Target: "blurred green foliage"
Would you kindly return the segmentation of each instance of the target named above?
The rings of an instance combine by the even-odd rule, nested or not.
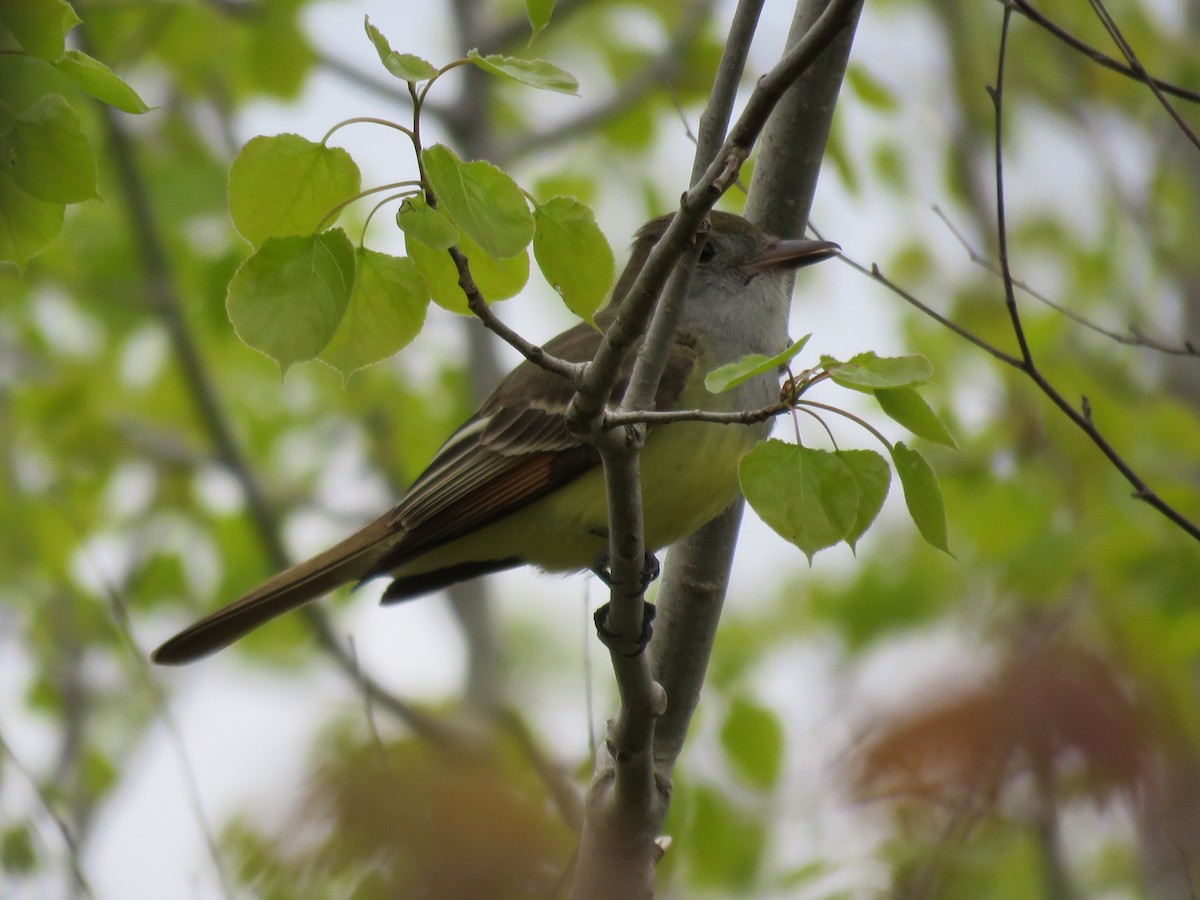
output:
[[[916,440],[940,478],[955,561],[929,548],[888,507],[849,565],[781,570],[770,596],[749,597],[734,583],[689,754],[674,790],[663,888],[684,896],[904,896],[915,883],[930,897],[1055,897],[1055,875],[1073,884],[1077,895],[1159,896],[1160,872],[1194,884],[1200,750],[1196,665],[1200,655],[1200,558],[1193,540],[1132,496],[1112,465],[1018,373],[1003,368],[926,317],[897,314],[904,350],[932,360],[935,377],[921,392],[958,442],[958,451]],[[96,158],[99,201],[74,202],[41,230],[20,271],[0,266],[0,642],[21,653],[23,712],[56,740],[53,754],[27,762],[85,849],[160,718],[157,689],[123,631],[155,636],[270,574],[271,538],[255,519],[196,392],[200,374],[279,525],[311,512],[337,519],[361,512],[327,508],[319,479],[333,447],[353,447],[385,484],[404,484],[470,409],[470,358],[413,347],[347,379],[320,363],[301,364],[287,375],[236,338],[224,308],[227,283],[250,251],[230,224],[226,182],[250,103],[295,100],[322,61],[305,31],[303,0],[254,2],[153,2],[80,6],[87,51],[137,87],[154,110],[118,120],[131,145],[115,150],[107,112],[45,60],[0,53],[0,100],[20,112],[50,92],[65,95]],[[1017,271],[1070,310],[1126,337],[1141,331],[1173,349],[1200,337],[1200,192],[1195,148],[1182,140],[1145,87],[1094,64],[1018,17],[1011,33],[1006,106],[1011,252]],[[310,749],[312,792],[287,829],[245,815],[224,826],[221,839],[240,884],[262,896],[393,896],[429,885],[484,896],[545,896],[570,861],[573,840],[523,751],[504,741],[482,760],[448,763],[416,737],[376,742],[351,728],[333,727]],[[990,84],[995,79],[1000,3],[894,0],[869,7],[887,23],[919,23],[938,49],[935,99],[908,87],[885,59],[855,59],[825,172],[858,213],[903,210],[877,254],[884,272],[982,339],[1015,351],[1000,279],[974,266],[925,209],[935,201],[989,259],[995,245]],[[462,72],[478,96],[478,118],[443,121],[451,146],[492,149],[538,196],[618,197],[637,219],[662,212],[683,187],[676,173],[650,173],[650,156],[681,129],[676,102],[694,123],[722,46],[719,28],[691,23],[692,5],[653,1],[581,4],[549,21],[530,53],[573,62],[588,103],[655,64],[664,41],[690,27],[696,34],[673,73],[612,115],[563,139],[569,153],[520,143],[545,120],[527,88]],[[826,845],[822,806],[794,800],[797,789],[853,796],[840,764],[817,786],[796,771],[807,753],[858,756],[934,713],[947,695],[977,718],[980,691],[1038,643],[1062,638],[1095,663],[1062,676],[1087,696],[1136,706],[1147,759],[1121,791],[1098,791],[1081,776],[1081,747],[1048,733],[1043,755],[1015,753],[992,791],[940,803],[916,788],[857,800],[856,810],[882,834],[864,863]],[[1069,402],[1086,396],[1105,439],[1181,513],[1200,520],[1200,361],[1116,342],[1019,293],[1032,355]],[[810,685],[770,683],[780,660],[812,651],[833,655],[821,692],[852,699],[859,678],[891,653],[952,634],[972,663],[936,696],[920,692],[887,713],[839,701],[829,744],[793,728]],[[1166,80],[1200,89],[1200,25],[1189,11],[1124,1],[1112,11],[1147,67]],[[33,806],[0,829],[0,866],[18,884],[66,872]],[[283,620],[237,646],[246,668],[310,670],[322,659],[301,621]],[[513,703],[554,681],[563,646],[522,626]],[[1065,29],[1107,52],[1110,44],[1086,4],[1049,0],[1037,7]],[[1077,171],[1086,162],[1087,208],[1074,208],[1050,188]],[[153,243],[140,231],[124,164],[146,197]],[[913,765],[937,772],[945,744],[913,743]],[[1076,148],[1072,162],[1039,157],[1041,131]],[[522,3],[485,4],[490,22],[527,15]],[[893,311],[899,301],[862,281],[869,302]],[[663,41],[633,40],[630,21],[649,22]],[[1106,827],[1097,811],[1121,805],[1125,827]],[[524,52],[527,29],[506,45],[480,52]],[[0,788],[22,776],[0,756]],[[582,737],[566,767],[584,767]],[[195,349],[191,372],[179,335]],[[1191,122],[1197,106],[1174,100]]]

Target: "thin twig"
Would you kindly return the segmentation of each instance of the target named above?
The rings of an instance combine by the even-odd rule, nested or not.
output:
[[[1011,324],[1020,350],[1023,368],[1029,371],[1034,369],[1032,356],[1016,302],[1008,256],[1007,214],[1003,175],[1003,91],[1009,29],[1012,11],[1006,7],[1003,16],[995,86],[987,88],[994,107],[994,136],[996,207],[999,261],[1003,276],[1005,291],[1005,301]]]
[[[1147,336],[1135,325],[1130,325],[1128,334],[1107,329],[1046,296],[1021,280],[1013,279],[1013,285],[1045,305],[1080,325],[1124,345],[1144,347],[1170,355],[1191,356],[1200,355],[1200,350],[1190,341],[1185,341],[1179,346],[1173,346]],[[935,204],[931,209],[943,223],[967,253],[970,261],[999,277],[1004,277],[1000,267],[988,260],[971,245],[965,236],[949,219],[945,212]]]
[[[1021,351],[1021,359],[1017,365],[1058,408],[1084,432],[1134,488],[1134,497],[1150,505],[1196,540],[1200,542],[1200,527],[1158,496],[1141,478],[1099,432],[1092,420],[1089,407],[1086,412],[1077,409],[1065,400],[1041,372],[1034,361],[1017,307],[1008,251],[1007,225],[1004,180],[1002,138],[1003,84],[1009,27],[1013,8],[1006,5],[1003,16],[996,83],[989,91],[995,111],[995,177],[997,197],[997,221],[1000,263],[1003,275],[1006,308]]]
[[[1102,0],[1089,0],[1090,4],[1100,20],[1103,26],[1122,53],[1134,74],[1137,78],[1147,85],[1156,98],[1186,137],[1196,148],[1200,150],[1200,139],[1183,119],[1142,65],[1114,19],[1109,12]]]
[[[704,176],[685,193],[675,217],[649,255],[620,312],[584,376],[586,388],[572,402],[572,416],[580,433],[598,430],[606,398],[615,381],[625,354],[643,332],[654,304],[679,257],[690,244],[700,222],[728,187],[733,183],[772,110],[787,89],[846,25],[859,0],[833,0],[802,40],[784,56],[776,66],[760,78],[745,107]]]
[[[492,331],[534,364],[565,378],[573,384],[577,384],[585,369],[584,364],[570,362],[546,353],[542,347],[528,341],[504,323],[494,314],[477,287],[470,270],[468,258],[455,246],[448,249],[459,275],[458,284],[466,296],[469,308],[485,327]]]
[[[377,755],[381,771],[388,782],[393,795],[398,795],[399,787],[392,769],[386,748],[379,730],[374,711],[374,706],[370,692],[361,681],[362,672],[355,643],[351,637],[348,641],[348,653],[360,678],[360,692],[362,696],[364,707],[364,715],[366,720],[371,741]]]
[[[545,786],[561,818],[573,831],[578,832],[582,826],[584,811],[583,797],[578,784],[564,768],[547,754],[538,743],[534,734],[524,719],[514,710],[504,710],[499,715],[499,722],[509,733]]]
[[[877,264],[868,269],[842,255],[841,259],[852,267],[881,284],[927,316],[999,361],[1025,373],[1036,385],[1093,443],[1134,489],[1132,497],[1147,503],[1196,540],[1200,541],[1200,526],[1188,519],[1160,498],[1132,469],[1100,433],[1092,420],[1090,404],[1085,403],[1081,410],[1075,410],[1034,366],[1031,370],[1020,358],[1003,351],[941,314],[882,274]]]
[[[921,312],[941,325],[1007,365],[1020,368],[1022,364],[1020,359],[1002,350],[943,315],[884,275],[878,264],[872,263],[869,268],[854,260],[843,252],[838,258],[840,262],[852,268],[879,283]]]
[[[135,638],[127,606],[124,599],[126,592],[110,582],[99,564],[93,566],[98,574],[111,619],[123,644],[129,652],[135,666],[151,692],[156,714],[167,730],[168,740],[177,759],[183,779],[187,803],[198,826],[217,876],[221,894],[228,900],[232,900],[234,893],[224,865],[217,840],[208,822],[200,790],[182,732],[170,706],[168,698],[161,684],[152,671],[146,654]],[[71,528],[82,537],[83,530],[79,523],[68,518]],[[66,510],[68,505],[64,504],[59,508]]]
[[[85,895],[93,900],[97,897],[82,869],[80,850],[68,824],[58,812],[50,797],[33,774],[16,755],[1,733],[0,735],[0,751],[27,782],[33,790],[43,811],[55,825],[66,847],[68,860],[76,885]]]
[[[607,412],[604,417],[604,429],[609,429],[632,424],[659,425],[682,422],[700,422],[730,425],[747,425],[756,424],[786,413],[792,405],[782,402],[755,410],[745,410],[730,412],[719,412],[696,409],[682,410],[615,410]]]
[[[1065,44],[1100,65],[1111,70],[1132,78],[1152,84],[1163,92],[1191,102],[1200,103],[1200,91],[1191,90],[1157,78],[1150,78],[1144,71],[1140,72],[1110,56],[1081,40],[1050,20],[1026,0],[998,0],[1005,6],[1018,12],[1025,18],[1034,23]]]

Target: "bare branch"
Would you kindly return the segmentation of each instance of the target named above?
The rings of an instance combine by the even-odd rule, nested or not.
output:
[[[709,101],[701,118],[691,177],[691,183],[697,182],[719,153],[732,113],[734,103],[764,0],[743,0],[738,5],[715,77]],[[625,409],[646,409],[651,407],[665,368],[670,343],[675,333],[701,248],[696,241],[678,260],[653,314],[622,405]]]
[[[1090,4],[1108,33],[1122,53],[1135,77],[1147,85],[1180,130],[1196,148],[1200,150],[1200,139],[1182,118],[1174,107],[1167,99],[1162,90],[1148,74],[1138,59],[1116,22],[1107,9],[1102,0],[1089,0]]]
[[[1143,71],[1138,71],[1084,42],[1050,20],[1026,0],[998,0],[1003,4],[1039,26],[1063,43],[1104,67],[1124,75],[1153,85],[1163,92],[1191,102],[1200,103],[1200,91],[1191,90],[1157,78],[1151,78]]]
[[[644,331],[655,301],[680,255],[691,243],[699,223],[734,180],[779,98],[851,19],[861,0],[833,0],[803,39],[768,73],[760,78],[743,111],[704,176],[685,193],[678,213],[650,254],[596,356],[584,374],[583,387],[572,403],[572,415],[583,433],[597,431],[602,415],[603,405],[626,352]]]
[[[1021,359],[1006,352],[969,331],[935,310],[885,276],[877,264],[873,264],[869,269],[842,254],[841,258],[845,264],[878,282],[935,321],[1005,364],[1018,368],[1023,366]]]
[[[612,654],[622,701],[621,712],[600,752],[592,782],[572,897],[576,900],[644,895],[652,871],[655,828],[660,826],[669,796],[669,776],[699,690],[683,689],[681,713],[674,713],[675,697],[666,711],[674,720],[665,751],[660,751],[654,720],[662,713],[663,688],[650,678],[653,671],[694,687],[702,683],[728,576],[732,534],[741,516],[736,504],[704,533],[716,537],[725,549],[692,573],[705,572],[703,583],[687,577],[673,579],[672,589],[686,591],[689,610],[701,603],[704,636],[679,627],[675,603],[665,621],[666,644],[663,648],[664,621],[654,643],[653,660],[643,653],[630,662]],[[673,332],[672,311],[686,294],[690,271],[700,248],[694,237],[708,211],[732,182],[779,99],[857,13],[859,0],[834,0],[775,68],[760,80],[742,115],[714,155],[733,92],[746,49],[760,5],[753,0],[740,4],[735,35],[727,45],[721,80],[699,142],[696,169],[703,172],[681,199],[680,209],[645,262],[598,351],[571,406],[571,414],[581,433],[603,431],[605,400],[625,355],[653,315],[655,319],[621,410],[651,405],[662,366],[649,344]],[[641,531],[625,536],[613,514],[631,501],[638,509],[636,454],[614,442],[616,430],[606,432],[601,442],[610,507],[611,556],[624,556],[618,579],[624,582],[638,571],[637,552],[643,547]],[[642,591],[631,597],[613,591],[608,613],[625,606],[624,622],[636,622]],[[672,280],[655,312],[656,302],[669,276]]]
[[[87,897],[96,900],[97,896],[82,869],[80,850],[66,820],[60,815],[50,797],[34,775],[17,756],[0,733],[0,753],[7,757],[11,764],[29,784],[38,799],[38,804],[57,829],[66,847],[68,861],[75,886]]]
[[[577,832],[582,828],[584,812],[583,798],[576,780],[557,761],[548,756],[525,721],[515,711],[507,710],[500,713],[499,722],[513,738],[549,792],[550,797],[563,821],[573,830]]]
[[[603,420],[605,429],[634,424],[657,425],[682,422],[703,422],[730,425],[746,425],[757,424],[785,413],[791,408],[791,404],[779,403],[761,409],[732,412],[714,412],[703,410],[619,410],[608,412]]]
[[[484,326],[499,336],[531,362],[548,371],[561,376],[576,385],[585,371],[585,364],[573,363],[547,354],[542,347],[531,343],[500,320],[492,311],[481,294],[470,271],[468,258],[455,246],[448,249],[459,275],[458,283],[467,298],[468,307]]]
[[[1002,134],[1003,88],[1008,33],[1013,8],[1006,7],[1003,16],[996,85],[989,91],[995,110],[995,171],[997,198],[997,222],[999,241],[999,256],[1005,291],[1005,300],[1014,332],[1021,350],[1021,359],[1017,365],[1060,410],[1084,432],[1134,488],[1134,497],[1150,505],[1196,540],[1200,541],[1200,526],[1190,520],[1154,492],[1100,433],[1092,421],[1090,403],[1080,410],[1065,400],[1043,375],[1035,363],[1027,341],[1016,302],[1014,284],[1009,263],[1003,167]]]
[[[1044,377],[1034,365],[1032,371],[1022,359],[1004,351],[949,319],[886,277],[876,264],[869,269],[843,255],[839,258],[846,264],[881,284],[924,314],[1006,365],[1026,373],[1046,396],[1073,422],[1084,432],[1134,488],[1133,497],[1148,503],[1194,538],[1200,541],[1200,528],[1156,495],[1108,443],[1092,421],[1091,404],[1084,401],[1078,411],[1072,407]]]
[[[1013,279],[1014,286],[1045,305],[1080,325],[1124,345],[1144,347],[1170,355],[1187,356],[1199,356],[1200,350],[1191,341],[1185,341],[1180,345],[1170,345],[1146,335],[1135,325],[1130,325],[1128,334],[1105,328],[1044,295],[1021,280]],[[999,277],[1004,277],[1001,269],[977,251],[969,242],[966,237],[949,219],[945,212],[935,204],[932,209],[967,253],[970,261]]]

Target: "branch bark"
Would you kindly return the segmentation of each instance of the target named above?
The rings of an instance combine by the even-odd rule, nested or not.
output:
[[[699,695],[728,579],[734,541],[741,514],[740,502],[671,554],[659,602],[660,617],[648,660],[614,661],[623,707],[598,758],[590,790],[572,900],[653,896],[654,838],[667,813],[671,788],[670,776]],[[583,377],[585,388],[575,399],[574,412],[582,429],[602,427],[603,399],[624,354],[653,312],[654,319],[622,410],[636,409],[653,397],[662,368],[653,348],[674,330],[673,312],[683,300],[694,261],[685,254],[703,217],[735,179],[756,138],[788,88],[809,71],[810,86],[792,91],[819,90],[826,99],[816,113],[797,121],[794,107],[775,113],[776,129],[809,129],[823,145],[862,0],[801,2],[783,60],[760,80],[745,109],[723,142],[720,138],[760,5],[752,1],[741,5],[711,106],[702,126],[692,187],[684,194],[679,211],[625,299],[618,322],[626,326],[606,341]],[[621,453],[614,449],[604,458],[611,510],[624,504],[612,494],[637,483]],[[803,195],[802,216],[806,216],[819,169],[820,153],[810,148],[810,166],[794,174]],[[624,572],[612,571],[617,583],[634,576],[638,553],[627,553]],[[653,304],[669,275],[672,279],[656,312]],[[614,557],[618,549],[618,525],[611,521]],[[627,610],[622,621],[640,621],[640,616]],[[614,594],[611,606],[630,601]],[[813,69],[821,73],[820,81],[811,82]],[[641,596],[631,599],[640,610]]]

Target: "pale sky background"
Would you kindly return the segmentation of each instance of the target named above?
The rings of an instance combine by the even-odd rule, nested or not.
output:
[[[757,675],[760,696],[787,717],[789,776],[780,800],[794,811],[796,865],[817,857],[845,867],[834,879],[817,882],[821,890],[883,888],[883,873],[870,859],[878,834],[868,810],[849,808],[830,773],[868,714],[952,676],[976,651],[949,630],[893,643],[873,656],[852,681],[848,695],[830,691],[837,648],[816,638],[766,662]],[[326,666],[306,673],[265,673],[227,652],[187,669],[161,671],[212,829],[237,812],[281,820],[304,788],[300,777],[317,727],[362,706],[355,688]],[[126,777],[98,821],[83,865],[100,898],[218,898],[214,875],[184,789],[184,770],[163,726],[155,726],[121,766]],[[881,135],[900,136],[908,146],[941,142],[950,122],[946,62],[934,28],[921,15],[868,5],[855,41],[853,60],[887,60],[869,71],[896,91],[904,106],[896,118],[882,119],[852,101],[841,109],[851,150],[862,162]],[[381,588],[366,588],[335,621],[344,634],[352,635],[364,668],[405,698],[435,702],[459,689],[464,657],[457,630],[442,600],[433,599],[381,610],[374,602]],[[941,185],[940,159],[909,155],[915,203],[873,186],[869,166],[859,196],[849,196],[830,170],[822,175],[812,217],[825,234],[859,262],[884,261],[908,231],[921,232],[941,267],[958,271],[971,265],[929,208],[935,203],[950,207]],[[515,572],[495,578],[500,616],[541,621],[561,634],[564,652],[576,661],[547,695],[527,704],[551,749],[574,759],[587,744],[582,650],[599,593],[585,578],[559,579]],[[831,262],[799,274],[792,336],[813,332],[812,349],[844,358],[867,348],[886,355],[906,352],[895,326],[896,301],[846,267]],[[445,3],[336,2],[317,5],[307,17],[310,34],[323,49],[366,70],[380,71],[360,25],[366,12],[397,48],[440,62],[451,57]],[[1079,210],[1080,229],[1095,228],[1079,200],[1094,188],[1079,137],[1025,122],[1038,130],[1036,140],[1019,131],[1010,163],[1011,205],[1046,203]],[[315,75],[296,105],[257,103],[238,121],[240,139],[290,130],[318,140],[333,123],[354,115],[399,115],[335,75]],[[729,604],[752,604],[787,572],[806,569],[803,556],[746,513]],[[18,759],[39,761],[55,746],[51,731],[21,709],[28,660],[9,652],[0,656],[0,714]],[[338,134],[364,169],[364,183],[398,180],[392,167],[406,147],[361,125]],[[361,478],[361,464],[352,449],[339,453],[323,491],[347,495],[337,505],[361,505],[364,516],[384,509],[390,499]],[[532,339],[543,339],[570,322],[566,315],[547,325],[553,294],[542,286],[499,306],[500,315]],[[790,21],[791,3],[768,3],[747,72],[757,76],[776,60]],[[672,132],[655,155],[663,197],[678,196],[691,163],[691,147],[680,128]],[[403,356],[415,375],[429,368],[422,355],[460,347],[458,325],[435,309],[427,332]],[[622,265],[629,237],[641,218],[616,191],[598,204],[598,214]],[[322,549],[345,532],[344,523],[313,522],[310,516],[288,530],[297,557]],[[593,640],[596,728],[611,711],[611,673]],[[583,100],[549,98],[550,115],[604,97],[604,87],[582,81]],[[843,571],[852,558],[843,547],[817,555],[817,573]],[[1138,137],[1113,131],[1111,153],[1136,160]],[[180,623],[163,621],[161,630],[137,635],[148,651]],[[718,764],[693,754],[684,763],[703,772]],[[903,515],[898,486],[893,486],[887,514]],[[49,822],[40,831],[49,848],[61,846]],[[711,731],[715,723],[702,712],[696,729]],[[18,810],[31,808],[27,798],[8,797]],[[386,250],[383,227],[375,227],[376,242]],[[797,697],[796,684],[813,686]],[[721,5],[727,20],[733,3]],[[555,59],[570,71],[572,60]]]

